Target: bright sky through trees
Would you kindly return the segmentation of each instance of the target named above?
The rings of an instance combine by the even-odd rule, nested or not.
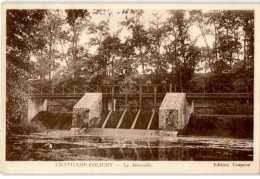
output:
[[[142,84],[149,81],[155,84],[164,81],[178,85],[182,89],[185,85],[192,84],[199,86],[223,83],[229,83],[242,85],[247,84],[253,84],[254,76],[254,11],[246,10],[210,10],[206,11],[196,10],[160,10],[124,9],[120,10],[100,9],[68,9],[64,10],[7,10],[7,80],[7,104],[7,111],[18,110],[17,114],[8,116],[8,118],[20,119],[19,112],[23,106],[22,104],[28,99],[22,86],[27,83],[42,85],[40,84],[55,86],[63,85],[110,84],[127,84],[131,83]],[[204,72],[203,75],[197,72]]]

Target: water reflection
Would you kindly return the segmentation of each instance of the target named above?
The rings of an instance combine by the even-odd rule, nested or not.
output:
[[[138,160],[161,161],[187,160],[204,161],[232,161],[236,160],[251,161],[253,160],[253,141],[248,139],[215,138],[213,137],[186,137],[164,138],[152,137],[154,138],[140,138],[101,136],[79,135],[72,136],[70,135],[54,133],[43,134],[21,135],[12,136],[12,140],[8,140],[7,147],[7,160],[90,160]],[[46,143],[51,144],[51,148],[44,148]]]

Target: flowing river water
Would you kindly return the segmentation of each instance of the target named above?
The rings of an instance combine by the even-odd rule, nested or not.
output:
[[[98,136],[85,134],[83,135],[73,135],[67,130],[49,130],[42,133],[26,134],[22,135],[14,134],[7,136],[7,143],[6,148],[7,152],[6,159],[10,161],[25,161],[29,160],[38,161],[54,161],[77,160],[135,160],[158,161],[190,160],[197,161],[253,161],[253,139],[247,139],[224,138],[216,137],[203,137],[199,136],[179,137],[164,137],[152,136],[148,137],[142,136],[137,137],[117,136]]]

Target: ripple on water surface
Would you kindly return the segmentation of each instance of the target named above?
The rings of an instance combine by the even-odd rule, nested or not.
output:
[[[253,140],[247,139],[219,138],[221,137],[202,137],[198,136],[188,137],[167,137],[163,138],[155,137],[140,137],[112,136],[78,135],[72,135],[67,131],[50,131],[47,133],[41,133],[26,135],[14,135],[7,137],[7,160],[89,160],[149,160],[153,161],[160,160],[186,160],[209,161],[253,161]],[[46,144],[51,144],[49,148],[46,148]]]

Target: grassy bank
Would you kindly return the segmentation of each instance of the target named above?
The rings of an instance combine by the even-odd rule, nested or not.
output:
[[[13,134],[21,134],[32,133],[41,132],[45,131],[46,128],[40,123],[35,121],[33,122],[22,121],[18,123],[12,123],[8,124],[6,129],[7,135],[12,133]]]
[[[192,115],[188,124],[183,130],[179,131],[178,135],[187,135],[208,136],[217,136],[225,137],[246,138],[253,138],[253,117],[251,116],[206,116]]]

